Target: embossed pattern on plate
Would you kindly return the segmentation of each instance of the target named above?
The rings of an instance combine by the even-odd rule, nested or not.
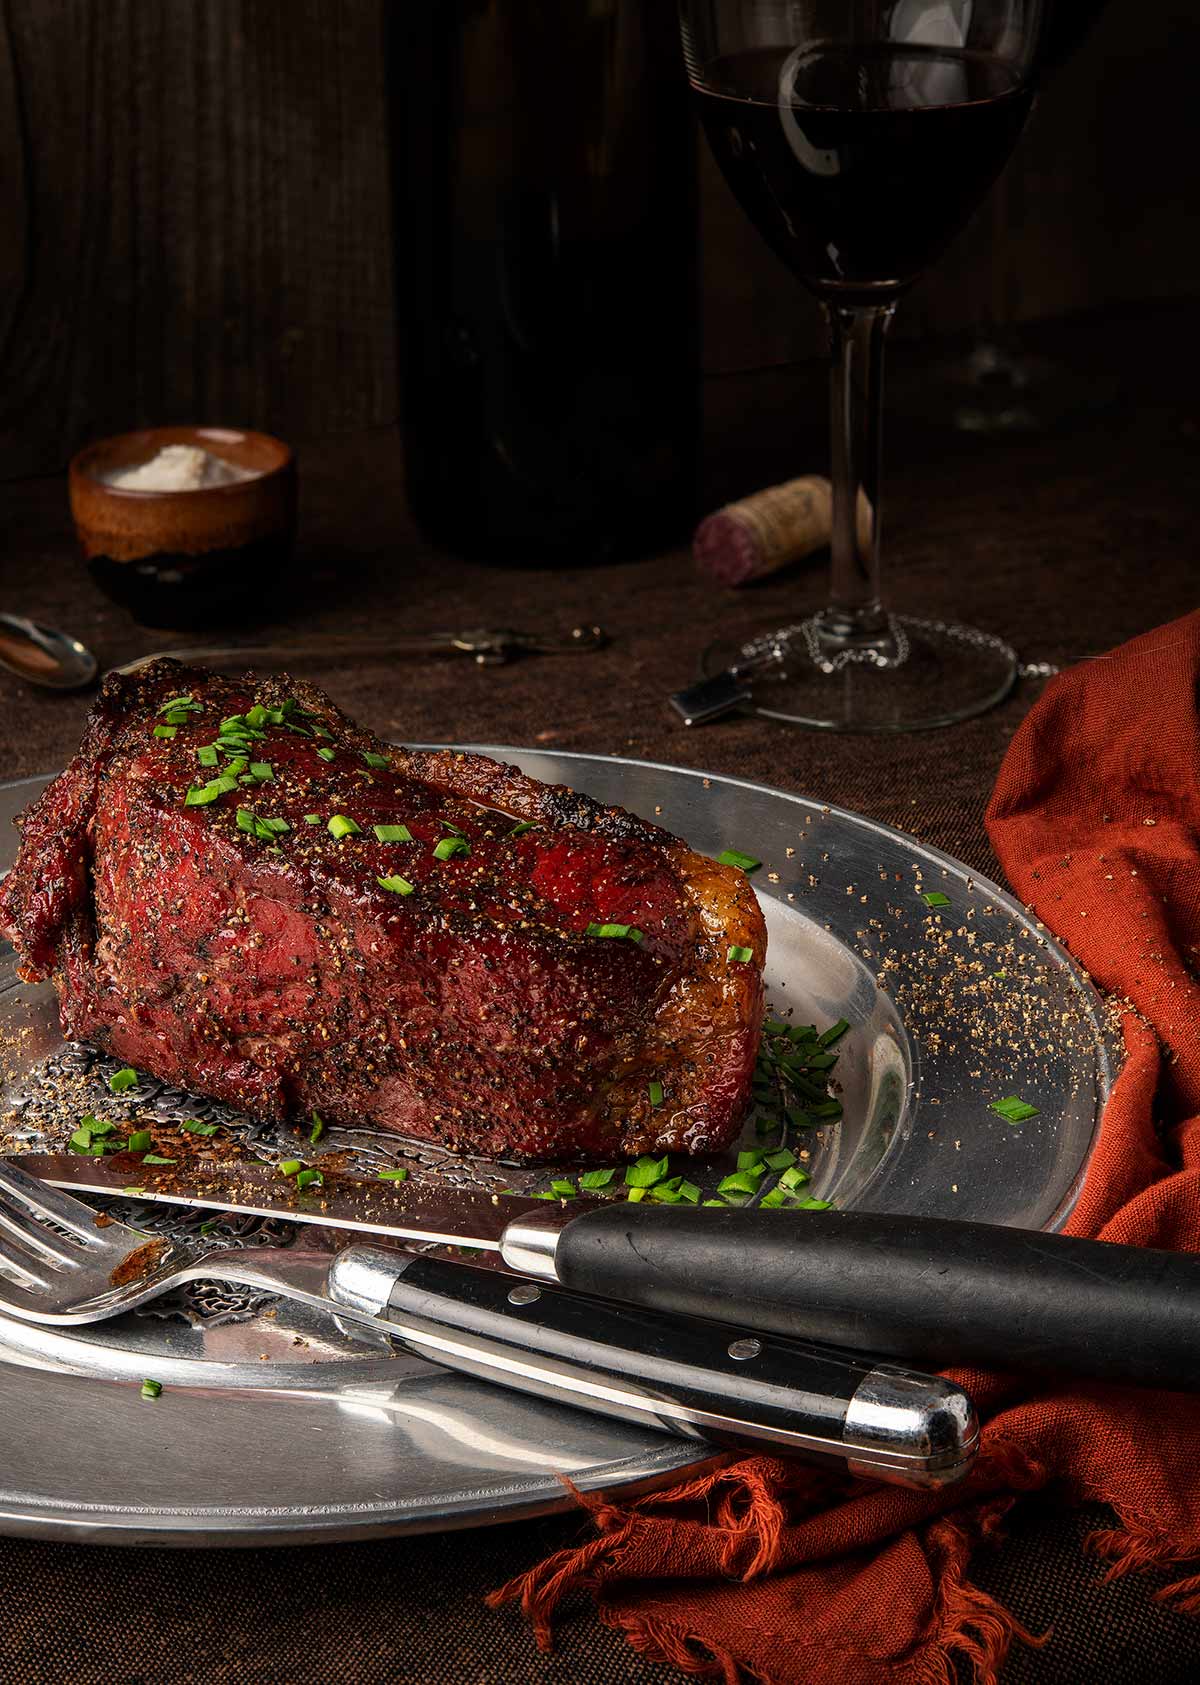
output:
[[[482,1524],[562,1505],[561,1472],[585,1490],[657,1483],[697,1461],[697,1448],[449,1376],[360,1330],[204,1283],[178,1298],[101,1328],[38,1330],[0,1320],[0,1392],[13,1474],[0,1475],[0,1527],[7,1531],[149,1542],[251,1544]],[[1061,950],[1001,891],[913,840],[841,810],[735,780],[616,759],[487,748],[532,774],[640,812],[710,853],[735,846],[764,859],[755,880],[769,925],[768,1000],[801,1023],[850,1019],[836,1075],[846,1118],[839,1126],[805,1136],[814,1193],[837,1203],[1042,1227],[1060,1224],[1073,1200],[1116,1061],[1098,998]],[[31,1115],[11,1107],[37,1080],[56,1082],[54,1061],[102,1087],[103,1064],[60,1043],[50,990],[21,985],[0,959],[0,1024],[7,1127]],[[497,1186],[542,1187],[554,1173],[450,1159],[370,1130],[329,1132],[324,1149],[350,1149],[366,1169],[384,1160],[412,1164],[415,1173]],[[139,1093],[163,1119],[218,1116],[258,1157],[288,1156],[296,1136],[155,1084]],[[8,824],[45,780],[0,787],[0,869],[10,864],[16,840]],[[118,1448],[100,1459],[63,1425],[102,1408]],[[228,1244],[290,1239],[290,1225],[241,1218],[218,1231]],[[1040,1115],[1015,1129],[988,1109],[988,1101],[1016,1092],[1037,1100]],[[195,1225],[205,1219],[140,1205],[138,1226]],[[155,1406],[140,1402],[134,1382],[150,1373],[167,1387]],[[728,1168],[727,1158],[704,1167],[708,1185]]]

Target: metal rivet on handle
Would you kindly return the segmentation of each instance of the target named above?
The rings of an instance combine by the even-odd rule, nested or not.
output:
[[[508,1302],[515,1306],[523,1306],[533,1304],[541,1298],[541,1289],[532,1283],[525,1283],[514,1287],[508,1293]]]
[[[762,1342],[755,1338],[742,1338],[733,1341],[728,1348],[728,1355],[735,1360],[746,1360],[756,1357],[762,1353]]]

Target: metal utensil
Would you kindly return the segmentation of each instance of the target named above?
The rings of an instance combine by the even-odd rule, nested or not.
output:
[[[336,636],[293,644],[225,646],[193,646],[152,652],[113,670],[129,674],[156,660],[277,662],[312,657],[343,656],[376,657],[431,653],[468,654],[480,666],[501,665],[522,654],[561,654],[601,649],[609,640],[599,625],[579,625],[564,632],[527,632],[509,629],[472,628],[458,631],[436,631],[420,634],[399,634],[384,643]]]
[[[940,1486],[962,1477],[974,1460],[979,1432],[968,1395],[944,1380],[794,1342],[660,1316],[641,1315],[426,1255],[376,1248],[224,1249],[148,1237],[47,1186],[11,1163],[0,1166],[0,1310],[29,1321],[62,1325],[108,1320],[190,1280],[218,1279],[282,1293],[327,1311],[379,1325],[427,1359],[470,1375],[597,1413],[736,1448],[842,1460],[853,1473],[910,1485]]]
[[[749,704],[753,695],[753,679],[775,668],[782,668],[787,652],[783,642],[773,641],[751,654],[746,654],[741,661],[670,695],[669,701],[686,725],[691,726],[708,723]]]
[[[25,617],[0,612],[0,667],[39,687],[67,691],[83,688],[92,683],[98,671],[97,659],[86,646],[68,634]]]
[[[854,1211],[804,1211],[636,1205],[584,1196],[557,1203],[420,1182],[369,1182],[334,1171],[317,1190],[296,1192],[274,1167],[259,1163],[196,1165],[194,1175],[140,1163],[137,1153],[24,1157],[18,1162],[53,1184],[109,1192],[134,1176],[144,1198],[262,1215],[494,1252],[516,1273],[655,1312],[717,1320],[798,1339],[813,1339],[937,1367],[970,1361],[1048,1371],[1063,1370],[1127,1383],[1200,1390],[1200,1257],[976,1223]]]

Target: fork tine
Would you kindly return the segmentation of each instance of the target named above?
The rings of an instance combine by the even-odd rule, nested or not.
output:
[[[48,1290],[55,1285],[54,1279],[56,1272],[43,1266],[40,1270],[34,1255],[13,1246],[4,1236],[0,1234],[0,1267],[18,1278],[19,1284],[27,1288]]]
[[[97,1245],[101,1239],[96,1226],[96,1214],[91,1207],[58,1189],[53,1188],[16,1166],[0,1160],[0,1192],[6,1193],[12,1202],[33,1215],[58,1224],[90,1245]]]
[[[88,1257],[87,1253],[81,1246],[65,1238],[23,1213],[15,1218],[10,1213],[4,1198],[4,1190],[0,1188],[0,1229],[13,1237],[36,1258],[48,1261],[52,1267],[76,1267]]]

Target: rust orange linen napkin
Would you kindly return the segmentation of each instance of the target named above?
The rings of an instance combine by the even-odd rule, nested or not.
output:
[[[969,1581],[969,1560],[976,1543],[998,1533],[1016,1497],[1056,1482],[1065,1502],[1102,1500],[1115,1510],[1119,1524],[1089,1541],[1117,1573],[1153,1565],[1178,1567],[1159,1597],[1200,1613],[1200,1399],[1056,1378],[1052,1383],[961,1370],[986,1422],[979,1463],[964,1485],[939,1494],[906,1492],[764,1457],[737,1461],[639,1501],[591,1503],[591,1536],[498,1589],[494,1604],[518,1598],[547,1647],[552,1611],[565,1593],[582,1586],[594,1593],[601,1617],[643,1652],[699,1675],[780,1685],[950,1685],[956,1655],[973,1660],[979,1680],[992,1681],[1015,1634],[1028,1639],[1005,1609]],[[1011,882],[1104,989],[1122,1001],[1127,1054],[1069,1232],[1138,1245],[1200,1250],[1200,726],[1197,721],[1199,612],[1052,679],[1010,746],[987,814],[990,836]]]

